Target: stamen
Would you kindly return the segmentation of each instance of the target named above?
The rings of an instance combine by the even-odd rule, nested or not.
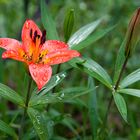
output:
[[[32,28],[30,31],[30,36],[32,40]]]
[[[44,30],[42,34],[41,41],[41,45],[45,43],[46,39],[46,30]]]
[[[37,32],[36,30],[34,33],[33,42],[36,42]]]
[[[35,36],[39,39],[40,37],[40,35]]]

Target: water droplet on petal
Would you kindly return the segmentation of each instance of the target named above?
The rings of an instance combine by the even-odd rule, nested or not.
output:
[[[37,68],[36,65],[33,65],[33,69],[36,69]]]
[[[42,79],[43,81],[47,81],[47,77],[44,76]]]
[[[27,21],[25,25],[26,28],[29,29],[29,22]]]
[[[48,75],[47,71],[44,75],[46,78]]]
[[[35,72],[33,72],[33,76],[36,77],[37,75],[37,73]]]
[[[44,83],[41,81],[38,83],[41,85]]]

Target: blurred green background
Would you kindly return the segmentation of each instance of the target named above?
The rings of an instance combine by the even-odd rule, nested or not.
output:
[[[140,5],[140,1],[138,0],[73,0],[46,0],[50,11],[56,23],[58,31],[62,41],[64,38],[63,24],[65,15],[68,9],[73,8],[75,11],[75,23],[73,33],[77,30],[84,25],[89,23],[100,18],[104,18],[104,20],[97,30],[100,29],[105,29],[110,26],[117,24],[116,28],[109,32],[106,36],[90,46],[88,46],[81,51],[81,55],[90,57],[96,61],[106,69],[110,75],[113,75],[115,62],[117,55],[118,50],[125,36],[125,35],[129,21],[133,13]],[[0,0],[0,37],[8,37],[17,39],[21,40],[20,36],[23,23],[27,19],[32,19],[38,24],[41,29],[43,28],[40,17],[40,0]],[[140,104],[140,99],[133,97],[129,96],[125,96],[128,108],[128,112],[129,124],[127,124],[123,121],[116,108],[115,105],[112,105],[108,123],[108,139],[115,140],[134,140],[140,139],[140,112],[139,108]],[[0,82],[5,84],[11,87],[22,94],[26,93],[27,79],[23,64],[12,60],[2,60],[0,57]],[[86,130],[79,130],[79,135],[83,135],[85,132],[85,138],[91,140],[91,131],[90,126],[88,120],[88,113],[87,109],[82,106],[78,105],[73,105],[55,104],[50,106],[63,114],[71,114],[71,116],[82,128],[85,123],[83,117],[84,117],[83,112],[87,118],[87,122]],[[97,93],[97,97],[99,118],[100,126],[101,124],[107,107],[109,96],[110,98],[111,94],[105,87],[95,80],[95,85],[99,86],[96,91]],[[87,80],[88,76],[84,73],[75,69],[73,70],[65,81],[57,87],[57,91],[59,89],[66,88],[72,86],[84,86],[87,84]],[[3,120],[10,121],[12,117],[11,111],[15,110],[16,107],[9,102],[8,103],[0,98],[0,112],[2,112],[1,119]],[[132,57],[129,61],[124,75],[126,75],[140,67],[140,63],[139,59],[140,55],[140,43]],[[56,134],[64,136],[67,138],[72,138],[73,136],[69,130],[65,130],[65,127],[60,126],[56,126],[55,131]],[[83,103],[87,104],[88,99],[86,95],[80,98]],[[140,84],[139,82],[131,86],[140,89]],[[62,64],[61,71],[68,66],[68,64]],[[0,53],[1,55],[3,51],[1,48]],[[54,67],[54,74],[56,70],[56,67]]]

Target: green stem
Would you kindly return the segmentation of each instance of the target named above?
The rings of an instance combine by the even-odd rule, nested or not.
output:
[[[21,121],[21,126],[19,130],[19,138],[21,138],[24,130],[24,122],[26,115],[27,110],[29,101],[31,96],[31,93],[30,95],[31,92],[30,93],[32,83],[32,80],[29,76],[29,80],[27,92],[25,103],[24,113],[23,114]]]
[[[122,66],[119,76],[114,88],[115,92],[117,90],[122,76],[124,71],[126,67],[126,65],[128,61],[129,56],[128,58],[127,56]],[[112,95],[109,101],[109,102],[106,114],[105,121],[107,121],[107,119],[111,106],[113,99],[113,95]]]
[[[120,81],[122,77],[124,71],[126,67],[127,61],[128,63],[129,56],[126,57],[121,69],[118,79],[114,87],[115,92],[117,89],[118,89]],[[113,94],[110,99],[108,104],[107,109],[103,123],[103,126],[100,132],[105,129],[107,123],[108,115],[110,111],[113,99]]]

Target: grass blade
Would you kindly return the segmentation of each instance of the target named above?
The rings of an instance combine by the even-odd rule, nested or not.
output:
[[[89,116],[91,128],[92,135],[92,139],[96,139],[97,135],[98,123],[98,116],[97,103],[96,90],[92,91],[94,92],[90,92],[89,96],[89,100],[88,103],[89,101],[88,105],[89,103],[88,107],[89,111]],[[93,78],[89,77],[88,82],[89,88],[94,88],[95,87]]]
[[[13,128],[11,127],[7,124],[1,120],[0,121],[0,130],[7,134],[11,136],[15,139],[17,139],[17,136]]]
[[[127,122],[127,107],[124,99],[123,96],[122,96],[118,93],[114,93],[113,95],[115,103],[118,109],[118,110],[120,113],[125,122]]]
[[[24,106],[24,101],[22,97],[17,93],[13,90],[7,86],[3,84],[0,83],[0,96],[12,102],[21,106]]]
[[[41,114],[38,110],[32,108],[28,108],[27,112],[30,118],[37,133],[40,139],[41,140],[47,140],[48,139],[48,135],[47,128],[45,125],[46,124],[47,125],[47,123],[46,123],[45,122]]]
[[[45,29],[46,29],[47,33],[47,39],[59,39],[56,28],[55,23],[53,20],[51,15],[45,2],[45,0],[41,0],[41,19]]]
[[[122,80],[120,84],[120,88],[124,88],[140,80],[140,69],[137,69],[137,70],[133,72],[127,76]]]

